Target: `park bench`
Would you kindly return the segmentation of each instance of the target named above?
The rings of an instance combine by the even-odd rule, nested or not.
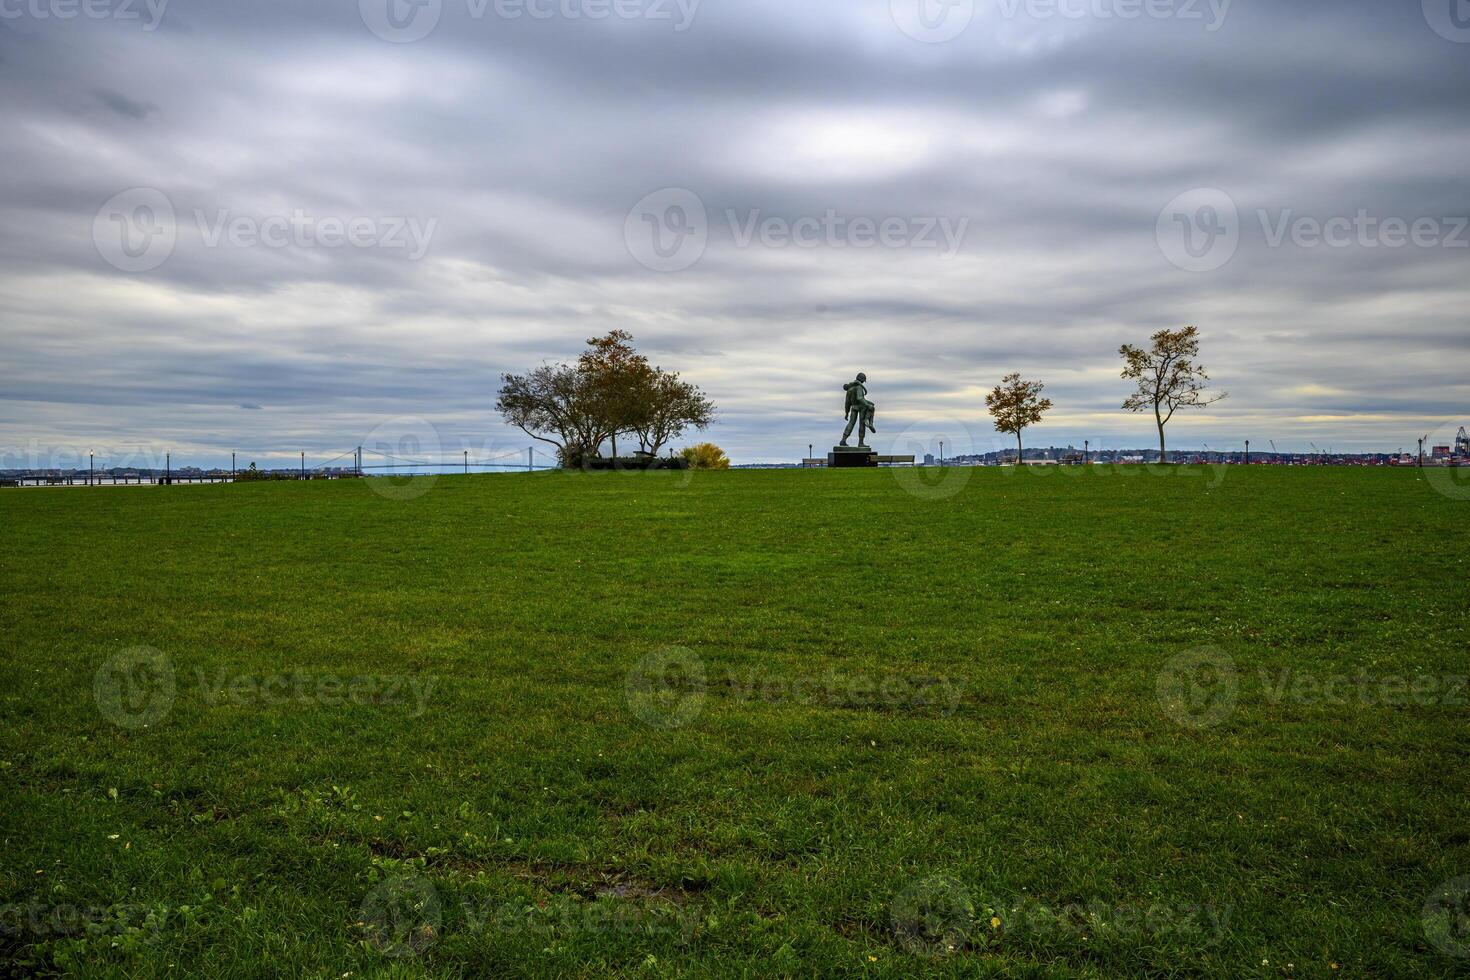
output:
[[[878,465],[897,465],[904,464],[913,465],[916,460],[915,455],[875,455],[875,459]],[[827,463],[826,457],[818,458],[803,458],[802,463],[803,467],[825,467]]]

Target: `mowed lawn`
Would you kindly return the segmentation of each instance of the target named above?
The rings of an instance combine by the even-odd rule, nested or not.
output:
[[[0,491],[0,681],[0,962],[15,970],[101,975],[378,976],[1446,976],[1470,973],[1470,938],[1452,913],[1470,888],[1470,778],[1470,506],[1411,469],[1089,467],[1064,470],[834,471],[456,476],[395,488],[370,481]]]

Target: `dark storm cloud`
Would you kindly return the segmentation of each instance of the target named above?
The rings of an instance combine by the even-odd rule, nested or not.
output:
[[[164,441],[202,457],[244,444],[337,450],[394,416],[423,416],[470,437],[525,442],[492,417],[498,373],[574,356],[587,336],[625,326],[654,359],[704,386],[723,408],[715,438],[738,458],[784,458],[833,436],[832,388],[864,368],[893,432],[961,428],[988,444],[982,393],[1009,369],[1042,376],[1058,406],[1037,441],[1148,444],[1147,420],[1122,414],[1116,348],[1161,327],[1198,323],[1212,373],[1231,398],[1177,425],[1181,443],[1241,441],[1392,448],[1470,408],[1464,323],[1470,250],[1454,244],[1453,219],[1470,213],[1463,163],[1470,151],[1470,46],[1441,37],[1416,3],[1194,4],[1206,19],[1112,17],[1128,0],[1076,0],[1062,7],[979,0],[969,27],[944,43],[922,43],[900,29],[887,1],[666,3],[673,19],[497,16],[495,1],[443,0],[434,30],[412,43],[388,43],[370,29],[378,5],[175,0],[62,20],[45,0],[0,6],[0,74],[7,96],[0,138],[0,324],[6,349],[0,443]],[[697,193],[709,221],[708,247],[690,267],[663,273],[640,266],[624,233],[631,208],[648,194],[677,186]],[[1194,188],[1219,188],[1239,215],[1229,261],[1195,272],[1155,235],[1161,209]],[[849,236],[809,246],[741,239],[765,220],[788,228],[830,214],[843,221],[965,222],[957,250],[859,246]],[[1319,243],[1291,231],[1363,213],[1373,220],[1436,221],[1434,244]]]
[[[99,102],[120,115],[130,118],[140,120],[145,119],[150,112],[157,111],[158,106],[152,103],[140,102],[129,98],[119,93],[98,89],[93,92]]]

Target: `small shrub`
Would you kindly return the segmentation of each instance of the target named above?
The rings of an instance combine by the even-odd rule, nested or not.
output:
[[[730,468],[730,460],[718,446],[712,443],[704,442],[685,448],[682,452],[682,458],[687,461],[690,468],[697,469],[712,469],[721,470]]]

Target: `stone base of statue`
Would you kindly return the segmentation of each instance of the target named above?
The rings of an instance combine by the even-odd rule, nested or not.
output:
[[[866,446],[834,446],[827,458],[828,468],[851,467],[874,467],[878,465],[876,451]]]

